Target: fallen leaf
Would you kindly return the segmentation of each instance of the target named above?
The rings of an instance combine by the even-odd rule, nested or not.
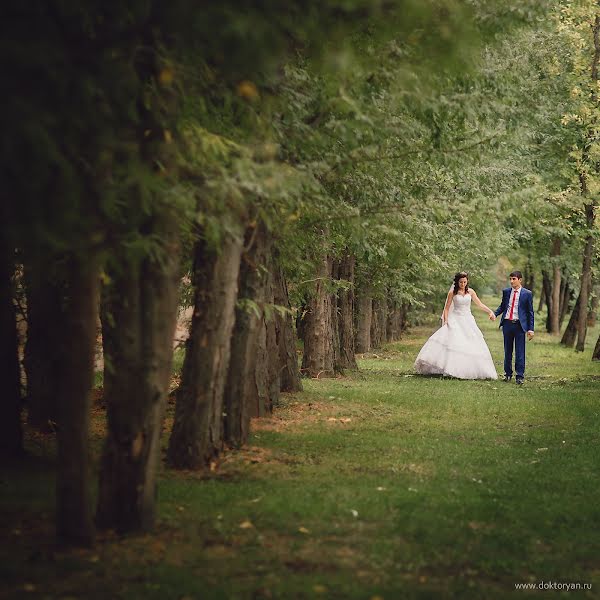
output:
[[[254,525],[248,520],[246,520],[239,524],[239,528],[245,529],[249,529],[254,527]]]
[[[305,534],[309,534],[311,532],[308,529],[302,526],[298,528],[298,531]]]

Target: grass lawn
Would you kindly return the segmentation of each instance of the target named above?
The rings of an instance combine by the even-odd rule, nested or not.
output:
[[[159,486],[159,519],[156,535],[119,539],[110,535],[101,536],[94,550],[64,552],[53,546],[53,440],[28,433],[27,445],[32,457],[25,463],[2,469],[0,504],[2,514],[0,564],[1,598],[261,599],[284,598],[396,599],[401,598],[541,598],[540,591],[515,590],[515,583],[593,584],[591,591],[553,592],[552,597],[600,598],[600,364],[590,360],[598,329],[588,333],[588,350],[582,355],[558,346],[557,340],[541,332],[527,347],[526,385],[520,387],[500,381],[465,381],[414,376],[411,363],[434,326],[415,328],[401,341],[360,359],[360,372],[336,379],[304,381],[305,392],[284,396],[272,419],[255,420],[249,446],[239,453],[227,453],[214,472],[203,474],[162,470]],[[479,311],[475,314],[490,346],[498,371],[502,372],[502,337],[496,326]],[[104,411],[94,408],[94,448],[97,455],[103,433]]]

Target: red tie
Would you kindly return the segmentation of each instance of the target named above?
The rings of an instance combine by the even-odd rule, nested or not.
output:
[[[513,321],[514,306],[515,304],[516,296],[518,292],[517,290],[514,290],[508,319]]]

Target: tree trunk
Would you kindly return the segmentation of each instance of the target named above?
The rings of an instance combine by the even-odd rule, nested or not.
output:
[[[398,302],[394,301],[388,301],[388,313],[386,331],[387,337],[387,341],[391,342],[398,341],[401,336],[401,311]]]
[[[296,392],[302,389],[296,349],[296,335],[294,329],[291,313],[282,314],[276,310],[275,318],[276,338],[279,351],[280,383],[282,392]],[[273,286],[274,290],[274,303],[289,310],[291,308],[286,281],[282,270],[275,261]]]
[[[590,305],[590,309],[588,313],[588,327],[591,328],[595,327],[597,319],[597,315],[599,306],[599,301],[600,299],[598,295],[597,290],[592,297],[591,303]]]
[[[581,295],[579,295],[571,313],[569,321],[566,328],[564,332],[560,343],[567,347],[574,347],[577,335],[577,325],[579,317],[581,299]]]
[[[17,457],[23,454],[23,446],[21,417],[20,369],[18,355],[18,340],[14,299],[13,275],[15,270],[14,255],[14,249],[2,239],[0,243],[0,387],[2,399],[0,406],[1,410],[0,419],[0,449],[4,457]]]
[[[551,328],[552,312],[552,284],[549,273],[546,270],[542,271],[543,279],[543,284],[544,294],[546,302],[547,311],[546,322],[546,331],[550,334],[552,327]]]
[[[400,334],[407,330],[408,326],[408,316],[410,308],[410,304],[406,302],[402,302],[400,309]]]
[[[338,275],[339,279],[348,282],[349,286],[347,289],[340,288],[338,293],[337,300],[339,343],[339,359],[337,369],[340,373],[346,369],[357,370],[357,365],[355,356],[354,323],[354,275],[356,259],[353,255],[346,253],[341,259],[339,265]]]
[[[250,417],[258,412],[259,398],[258,382],[264,395],[268,377],[266,373],[257,372],[257,368],[267,369],[264,354],[266,350],[266,331],[263,316],[266,293],[266,287],[269,283],[266,273],[267,255],[269,250],[267,244],[267,232],[263,223],[246,228],[244,243],[247,251],[241,256],[234,329],[231,338],[230,359],[224,393],[224,405],[223,434],[224,440],[229,446],[240,447],[248,441]]]
[[[593,352],[592,359],[594,361],[600,361],[600,336],[599,336],[597,341]]]
[[[274,405],[279,404],[281,384],[281,376],[280,351],[278,343],[276,312],[273,307],[275,303],[275,296],[273,276],[274,266],[273,247],[271,235],[267,233],[265,247],[265,279],[264,296],[265,308],[263,309],[259,348],[264,348],[263,352],[259,354],[256,372],[256,378],[258,394],[258,403],[255,410],[251,416],[266,416],[272,414]],[[264,336],[264,347],[262,342]]]
[[[537,311],[538,313],[542,311],[545,305],[546,301],[546,286],[542,285],[538,307]]]
[[[274,315],[270,311],[264,312],[259,322],[258,341],[256,351],[257,357],[254,374],[256,394],[254,403],[250,405],[250,417],[256,417],[266,416],[272,414],[273,406],[279,402],[280,385],[279,368],[279,352],[276,341],[276,335]],[[267,297],[267,302],[273,305],[272,298]]]
[[[384,296],[384,298],[380,299],[377,313],[379,321],[379,325],[381,338],[381,347],[386,342],[387,338],[387,325],[388,307],[387,300]]]
[[[219,252],[208,250],[205,241],[197,242],[194,253],[194,280],[195,290],[194,309],[179,388],[176,397],[175,419],[167,453],[169,464],[176,468],[198,469],[209,465],[218,455],[222,447],[222,420],[224,392],[229,366],[232,329],[233,331],[243,237],[243,230],[236,227],[234,232],[225,239]]]
[[[594,253],[594,241],[593,232],[595,217],[594,205],[591,203],[585,205],[586,225],[588,233],[586,240],[583,257],[580,295],[581,299],[577,327],[577,339],[576,350],[582,352],[585,348],[585,341],[587,332],[588,306],[592,280],[592,261]]]
[[[382,344],[382,340],[381,321],[380,317],[381,303],[381,299],[375,298],[372,302],[372,307],[371,330],[370,334],[371,342],[371,349],[377,349],[381,348]]]
[[[567,281],[563,280],[561,295],[559,317],[559,327],[562,327],[566,314],[568,313],[571,290],[569,285]]]
[[[63,332],[63,361],[60,377],[58,412],[59,424],[57,439],[58,452],[57,469],[57,533],[60,540],[68,544],[89,546],[94,540],[91,498],[89,451],[89,427],[95,351],[99,277],[95,260],[72,258],[68,267],[67,290],[67,313],[66,326]]]
[[[302,365],[302,372],[309,377],[330,376],[335,374],[334,359],[334,338],[332,322],[332,295],[327,288],[332,272],[332,259],[328,256],[324,256],[318,266],[315,286],[313,294],[308,303],[304,326],[304,349]]]
[[[551,308],[551,317],[550,321],[551,329],[550,333],[554,335],[560,335],[560,294],[562,275],[560,263],[559,261],[561,252],[561,241],[559,238],[555,238],[552,247],[553,267],[552,305]]]
[[[121,533],[152,530],[155,521],[156,473],[160,457],[160,437],[171,377],[173,344],[179,295],[180,257],[177,219],[175,215],[161,214],[154,217],[149,227],[157,237],[166,242],[164,260],[147,257],[143,259],[125,259],[111,275],[113,282],[105,295],[102,324],[105,366],[104,373],[104,397],[107,407],[108,431],[101,462],[97,523],[102,529],[114,529]]]
[[[356,353],[367,353],[371,348],[371,325],[373,317],[373,301],[367,290],[361,291],[358,296],[357,311],[356,346]]]
[[[28,423],[33,428],[46,433],[56,430],[59,374],[63,358],[60,354],[61,343],[66,315],[64,311],[64,282],[57,272],[56,262],[44,261],[40,264],[32,261],[26,264],[24,269],[26,286],[27,310],[27,334],[24,359],[24,365],[27,378],[27,389]]]

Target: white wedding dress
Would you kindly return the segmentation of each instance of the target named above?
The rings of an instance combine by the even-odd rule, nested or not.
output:
[[[427,341],[417,356],[414,366],[418,373],[426,375],[443,375],[463,379],[497,379],[498,377],[490,352],[482,333],[478,327],[471,312],[471,295],[454,295],[449,313],[447,324],[438,329]]]

